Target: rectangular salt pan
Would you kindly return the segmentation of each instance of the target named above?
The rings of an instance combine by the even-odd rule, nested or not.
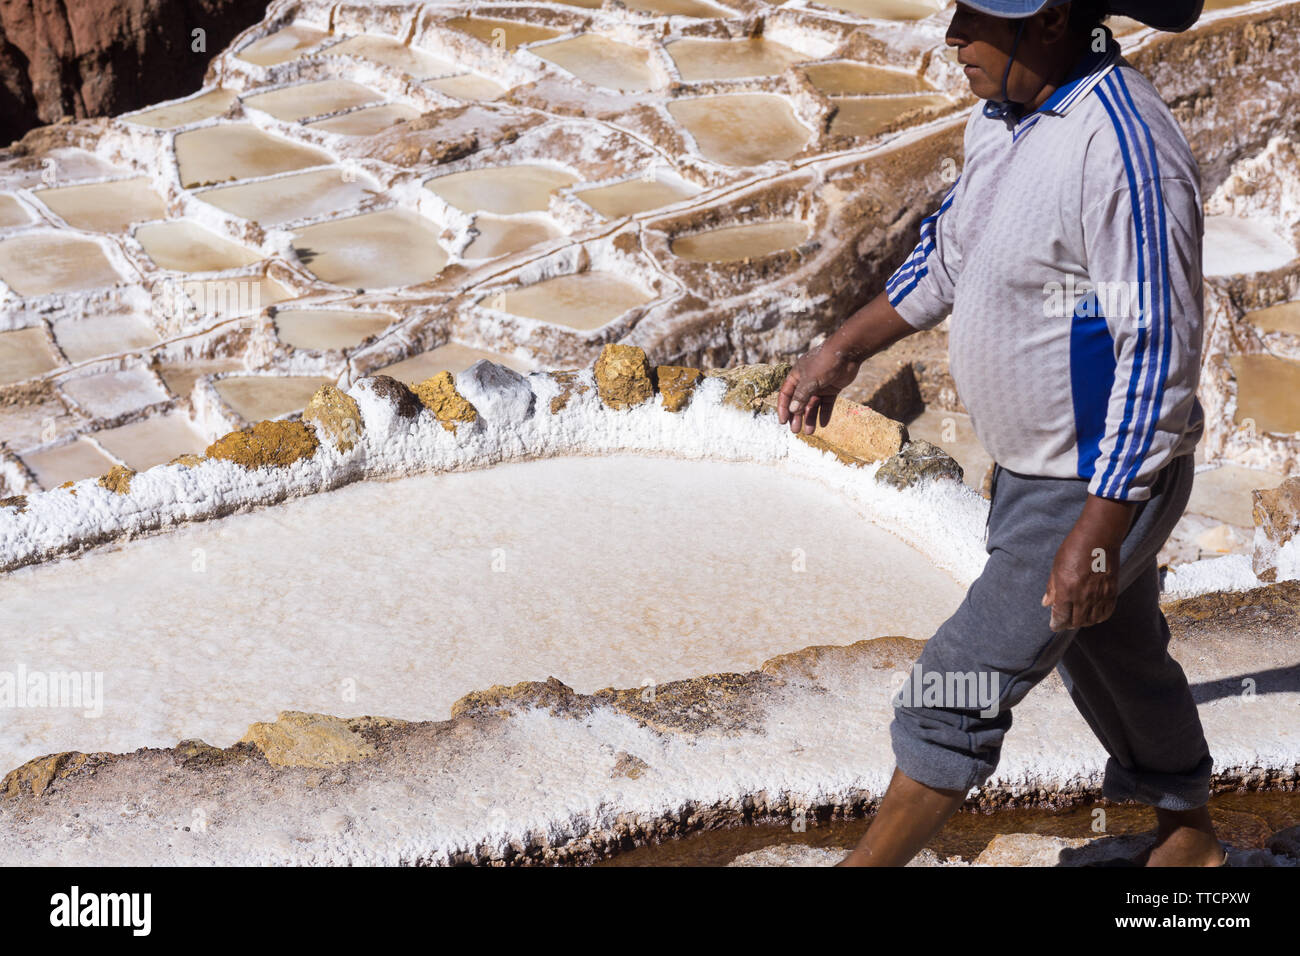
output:
[[[19,295],[28,296],[84,291],[116,285],[122,278],[110,263],[100,245],[95,241],[59,233],[27,233],[0,241],[0,278]]]
[[[56,367],[58,363],[50,347],[43,328],[29,328],[0,333],[0,385],[13,383],[36,377]]]
[[[20,708],[0,724],[0,767],[56,751],[126,751],[197,736],[218,747],[233,744],[252,721],[273,719],[278,709],[445,720],[454,701],[471,690],[554,676],[580,691],[644,686],[711,673],[752,670],[769,657],[819,643],[841,645],[890,633],[926,639],[963,599],[958,583],[820,485],[762,465],[622,456],[513,463],[484,470],[356,484],[241,515],[192,525],[69,560],[0,575],[0,605],[25,624],[6,649],[31,670],[102,673],[103,717],[89,720],[70,708]]]
[[[333,379],[310,376],[250,375],[223,378],[214,383],[216,389],[226,403],[246,421],[251,422],[274,419],[297,412],[301,412],[322,384],[333,384]]]
[[[253,250],[223,238],[195,223],[183,219],[142,226],[135,231],[135,236],[154,263],[164,269],[186,272],[208,272],[239,268],[257,261],[262,257]]]
[[[90,442],[80,438],[68,443],[49,449],[22,453],[22,459],[35,476],[41,487],[47,490],[56,488],[68,481],[76,481],[105,474],[116,464]]]
[[[71,362],[77,363],[108,355],[146,349],[160,341],[157,332],[143,320],[130,315],[91,315],[86,317],[58,320],[53,325],[54,338]]]
[[[246,106],[261,110],[287,123],[376,102],[383,99],[382,95],[366,87],[349,81],[332,79],[284,87],[268,92],[243,96]]]
[[[107,233],[120,232],[133,223],[163,218],[166,212],[163,202],[145,177],[101,183],[51,188],[36,191],[35,196],[53,212],[74,228]]]
[[[386,314],[340,310],[313,309],[277,310],[274,320],[277,336],[282,342],[295,348],[310,350],[331,350],[352,348],[364,340],[383,331],[395,321],[395,317]]]
[[[584,331],[600,328],[633,308],[653,300],[653,295],[611,273],[589,271],[570,275],[560,276],[505,293],[500,308],[506,312]],[[493,300],[490,296],[484,303],[491,306]]]
[[[238,96],[232,91],[219,88],[179,102],[157,107],[121,117],[124,122],[159,129],[168,129],[203,121],[224,114],[236,101]]]
[[[62,391],[95,418],[112,418],[167,400],[168,396],[151,373],[143,369],[127,369],[118,371],[66,379],[60,385]]]
[[[6,228],[23,225],[32,221],[31,217],[21,204],[12,195],[0,194],[0,228]]]
[[[342,168],[334,167],[254,182],[199,191],[195,195],[203,201],[247,220],[270,225],[312,218],[325,214],[346,212],[356,207],[368,197],[379,194],[379,186],[368,176],[356,175]]]
[[[431,220],[405,209],[396,208],[307,226],[298,231],[292,247],[308,270],[324,281],[351,288],[364,289],[400,287],[422,283],[435,278],[447,262],[448,254],[441,246]]]
[[[275,32],[250,43],[235,54],[238,58],[260,66],[272,66],[298,58],[307,50],[319,44],[330,36],[329,32],[307,24],[293,23]]]
[[[249,124],[239,123],[210,126],[181,133],[175,137],[174,148],[182,185],[188,188],[234,180],[267,176],[330,163],[334,160],[328,153],[265,132]]]
[[[96,440],[112,454],[125,462],[128,467],[140,471],[165,463],[182,454],[202,454],[208,443],[190,424],[183,414],[164,414],[96,433]]]

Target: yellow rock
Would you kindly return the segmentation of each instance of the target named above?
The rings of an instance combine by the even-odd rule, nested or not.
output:
[[[35,796],[41,796],[45,790],[56,778],[61,779],[74,772],[86,763],[87,755],[79,752],[64,752],[33,759],[8,773],[0,784],[0,793],[7,797],[17,797],[28,791]]]
[[[170,460],[167,464],[172,465],[178,464],[190,467],[196,466],[207,460],[205,456],[191,453],[184,453]]]
[[[342,452],[351,451],[363,429],[363,421],[358,404],[353,398],[332,384],[321,385],[304,410],[302,420],[312,423],[321,434],[331,439],[336,448]]]
[[[109,472],[98,479],[98,485],[116,493],[124,495],[129,493],[131,481],[136,472],[129,468],[121,465],[112,467]]]
[[[359,760],[374,754],[376,749],[354,727],[366,724],[368,719],[347,720],[333,716],[292,711],[279,712],[276,722],[253,723],[240,742],[255,745],[274,767],[326,767]],[[401,723],[381,718],[377,720],[385,726]]]
[[[909,439],[906,426],[856,402],[840,397],[835,401],[829,425],[823,427],[819,425],[811,437],[800,433],[799,437],[815,447],[824,447],[862,462],[880,461],[898,454]],[[774,413],[777,407],[777,395],[770,394],[762,399],[762,406]],[[819,444],[809,438],[820,440]]]
[[[677,366],[656,366],[655,371],[655,379],[663,399],[663,407],[670,412],[679,412],[689,405],[695,387],[704,375],[699,369]]]
[[[284,468],[302,458],[312,458],[320,444],[310,425],[305,425],[300,421],[259,421],[259,423],[221,437],[208,446],[207,457],[241,464],[245,468],[260,468],[265,466]]]
[[[250,469],[265,466],[286,467],[299,460],[312,457],[319,446],[312,427],[299,421],[262,421],[224,436],[209,446],[205,452],[208,458],[232,461]]]
[[[473,405],[457,392],[451,371],[443,371],[415,386],[414,392],[422,404],[432,412],[446,430],[455,432],[458,422],[473,423],[477,418],[477,412]]]
[[[645,351],[637,347],[618,344],[608,344],[603,349],[595,364],[595,378],[599,397],[609,407],[615,409],[626,409],[650,400],[654,392],[649,363]]]

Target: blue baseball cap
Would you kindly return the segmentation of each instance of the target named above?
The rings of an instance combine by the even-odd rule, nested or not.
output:
[[[1169,32],[1181,32],[1192,26],[1202,14],[1204,0],[1110,0],[1109,7],[1112,14],[1126,16],[1152,27]],[[1015,19],[1029,17],[1045,9],[1062,5],[1070,0],[962,0],[965,6],[993,16]]]

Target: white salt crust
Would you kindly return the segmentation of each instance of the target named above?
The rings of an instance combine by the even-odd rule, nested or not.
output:
[[[365,482],[255,512],[201,523],[0,576],[0,603],[24,626],[5,643],[0,670],[103,675],[94,718],[82,707],[13,707],[0,724],[0,769],[65,750],[124,752],[195,736],[222,748],[235,743],[253,721],[273,720],[280,710],[384,713],[412,720],[445,720],[457,698],[477,689],[554,676],[580,692],[658,684],[708,673],[753,671],[769,658],[816,644],[840,644],[892,634],[926,639],[959,604],[964,591],[950,576],[814,482],[748,463],[617,455],[504,464],[484,471]]]

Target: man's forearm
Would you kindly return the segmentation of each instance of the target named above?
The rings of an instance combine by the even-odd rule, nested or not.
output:
[[[854,361],[863,361],[918,330],[903,319],[890,304],[887,295],[880,293],[842,323],[826,340],[826,347],[838,351]]]

